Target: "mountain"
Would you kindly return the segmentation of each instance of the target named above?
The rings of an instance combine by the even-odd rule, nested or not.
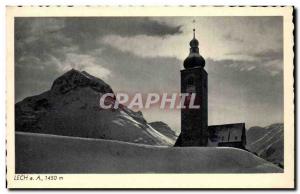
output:
[[[130,143],[113,140],[71,137],[43,134],[16,132],[16,173],[279,173],[284,171],[275,165],[258,157],[251,153],[240,149],[225,147],[172,147],[154,146]]]
[[[148,124],[158,131],[174,141],[175,142],[178,136],[176,135],[175,131],[172,130],[166,123],[159,121],[156,122],[152,122]]]
[[[247,142],[251,142],[251,143],[256,141],[258,139],[265,135],[268,131],[268,129],[263,127],[255,126],[253,127],[252,127],[247,130],[247,134],[246,138]]]
[[[265,127],[251,127],[247,132],[247,144],[246,148],[252,152],[265,159],[278,165],[281,167],[285,166],[284,165],[284,159],[283,161],[284,153],[284,139],[283,137],[284,127],[282,123],[277,123],[279,124],[273,124],[269,126]]]
[[[113,93],[112,88],[102,80],[91,75],[86,72],[82,72],[72,69],[55,80],[50,90],[36,96],[28,97],[21,101],[15,104],[15,123],[16,131],[50,134],[79,137],[107,139],[144,144],[170,146],[174,144],[175,140],[154,129],[144,118],[141,112],[135,112],[129,109],[125,106],[121,106],[117,109],[100,109],[99,102],[101,96],[106,93]]]

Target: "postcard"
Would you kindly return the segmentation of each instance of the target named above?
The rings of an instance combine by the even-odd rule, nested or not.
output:
[[[293,6],[271,7],[251,7],[175,6],[157,7],[119,6],[7,6],[7,86],[6,91],[7,139],[7,188],[12,189],[28,188],[129,189],[295,189],[295,168],[294,77],[294,41]]]

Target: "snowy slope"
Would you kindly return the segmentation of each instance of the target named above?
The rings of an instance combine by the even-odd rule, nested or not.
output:
[[[158,121],[156,122],[152,122],[148,124],[150,125],[155,129],[161,133],[165,135],[174,141],[176,141],[176,140],[178,137],[175,132],[175,131],[172,130],[167,124],[163,122]]]
[[[249,128],[247,131],[246,138],[248,139],[246,139],[248,144],[250,144],[254,142],[266,134],[269,131],[266,128],[257,126],[256,126]]]
[[[99,98],[105,93],[112,93],[113,91],[110,86],[103,81],[85,72],[82,72],[72,69],[54,81],[51,90],[45,92],[36,96],[29,97],[20,102],[15,105],[16,125],[16,131],[52,134],[80,137],[97,138],[115,140],[153,145],[163,145],[172,146],[175,141],[151,127],[143,117],[142,112],[135,112],[125,107],[117,109],[101,109],[99,105]]]
[[[250,151],[255,153],[259,156],[269,161],[279,165],[283,167],[284,163],[283,158],[283,144],[284,146],[283,139],[283,124],[273,124],[271,125],[263,128],[259,127],[254,127],[250,128],[247,132],[247,146],[246,146]]]
[[[234,148],[208,147],[193,147],[177,148],[171,147],[153,146],[116,141],[85,138],[71,137],[32,133],[16,132],[16,172],[19,173],[252,173],[275,172],[282,172],[282,169],[246,151]]]

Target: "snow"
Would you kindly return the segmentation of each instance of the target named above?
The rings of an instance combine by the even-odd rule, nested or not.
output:
[[[160,141],[164,142],[165,145],[170,145],[171,147],[174,143],[174,141],[173,141],[166,136],[162,134],[153,128],[151,125],[147,124],[147,126],[146,130],[149,134],[155,138],[160,140]]]
[[[123,142],[114,140],[109,140],[52,135],[22,132],[16,132],[16,173],[259,173],[282,172],[282,169],[246,151],[234,148],[218,147],[174,147],[154,146]]]
[[[158,132],[147,124],[143,117],[140,113],[136,113],[125,108],[124,109],[110,110],[100,110],[98,103],[99,96],[98,92],[89,87],[86,87],[78,89],[74,89],[63,95],[43,95],[42,99],[46,99],[51,108],[39,110],[34,110],[29,102],[26,101],[19,103],[17,107],[20,111],[17,111],[16,119],[18,124],[16,130],[18,131],[44,133],[51,134],[69,136],[106,139],[115,140],[153,145],[161,145],[172,146],[176,141]],[[38,96],[36,97],[28,98],[28,100],[33,99],[30,103],[38,100],[42,97]],[[24,128],[22,123],[26,124],[27,128]],[[30,116],[31,116],[37,120],[29,119]],[[26,114],[26,110],[29,110],[29,114]]]

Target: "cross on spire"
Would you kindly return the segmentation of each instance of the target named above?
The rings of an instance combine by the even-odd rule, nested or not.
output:
[[[193,19],[193,38],[195,38],[195,19]]]

